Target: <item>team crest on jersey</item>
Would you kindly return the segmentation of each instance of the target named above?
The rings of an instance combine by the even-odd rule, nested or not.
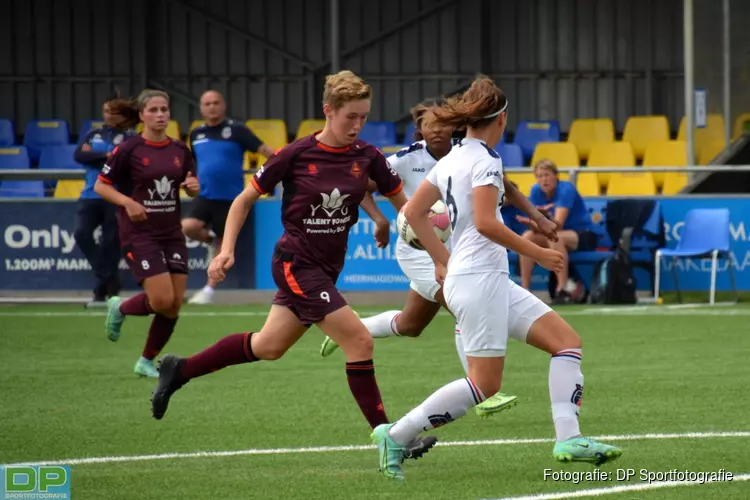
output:
[[[308,164],[308,173],[312,175],[314,175],[318,174],[318,169],[316,165],[314,164]]]
[[[121,134],[117,134],[112,141],[114,145],[118,145],[122,143],[124,136]]]
[[[228,139],[230,138],[232,134],[231,127],[224,127],[222,130],[221,135],[224,139]]]
[[[354,162],[351,169],[351,173],[354,177],[358,179],[360,178],[362,174],[362,170],[360,166],[359,166],[357,162]]]
[[[150,158],[148,157],[143,157],[142,160],[143,165],[145,166],[149,166],[150,164]]]
[[[174,161],[174,165],[179,168],[180,166],[181,168],[182,163],[179,157],[175,156]]]

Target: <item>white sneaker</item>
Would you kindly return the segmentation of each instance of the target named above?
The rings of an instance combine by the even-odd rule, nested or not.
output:
[[[188,302],[189,304],[200,305],[206,305],[212,303],[213,294],[208,293],[204,290],[200,290],[191,297]]]

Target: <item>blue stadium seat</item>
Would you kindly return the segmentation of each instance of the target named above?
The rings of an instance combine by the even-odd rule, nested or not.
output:
[[[6,147],[0,148],[0,169],[26,169],[30,168],[30,162],[27,150],[27,148],[23,146],[16,146],[12,147]]]
[[[104,124],[104,120],[86,120],[83,124],[80,130],[77,143],[80,145],[83,139],[88,132],[93,129],[102,127]]]
[[[377,147],[388,146],[398,144],[395,124],[392,122],[381,121],[369,122],[368,120],[365,124],[358,138]]]
[[[9,146],[15,144],[15,130],[14,125],[12,121],[7,119],[0,119],[0,147]]]
[[[84,169],[85,167],[74,160],[74,154],[77,146],[74,144],[59,146],[48,146],[42,149],[39,164],[39,169]],[[54,191],[58,180],[44,180],[45,190]]]
[[[43,147],[56,145],[65,145],[70,143],[70,135],[68,125],[64,120],[33,120],[28,123],[25,131],[24,144],[27,147],[30,160],[34,163],[38,162]]]
[[[407,144],[411,144],[415,141],[414,136],[414,134],[416,130],[416,126],[414,122],[410,122],[407,126],[405,130],[404,138],[403,142]]]
[[[559,123],[554,119],[549,121],[522,121],[518,126],[515,135],[514,142],[520,146],[526,159],[531,159],[537,143],[542,142],[560,142],[560,130]]]
[[[500,154],[504,167],[520,167],[525,166],[524,156],[521,147],[514,143],[500,143],[496,145],[495,150]]]
[[[12,181],[14,180],[7,180],[0,183],[0,198],[44,198],[44,187],[42,181],[28,180]]]

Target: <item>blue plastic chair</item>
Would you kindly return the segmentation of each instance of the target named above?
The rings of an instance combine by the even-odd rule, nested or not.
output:
[[[86,120],[82,125],[79,134],[77,143],[78,145],[82,144],[84,136],[91,130],[95,128],[101,128],[104,124],[104,120],[98,119],[100,120]]]
[[[12,121],[8,119],[0,119],[0,147],[15,145],[15,130],[14,125]]]
[[[34,180],[25,180],[9,181],[7,180],[0,183],[0,198],[44,198],[45,195],[43,182]]]
[[[379,121],[368,122],[365,123],[358,138],[377,147],[390,146],[398,143],[395,124],[393,122]]]
[[[34,164],[38,162],[42,149],[47,146],[70,144],[70,135],[67,122],[63,120],[51,119],[53,120],[33,120],[29,122],[25,130],[24,143],[28,150],[29,157]]]
[[[416,126],[414,122],[410,122],[407,126],[405,130],[404,138],[403,142],[407,144],[411,144],[411,143],[415,142],[414,134],[416,130]]]
[[[39,164],[39,169],[58,169],[62,170],[67,169],[85,169],[84,165],[77,163],[74,159],[74,154],[77,147],[74,143],[69,145],[55,146],[48,146],[42,149]],[[53,192],[57,184],[57,180],[44,180],[45,188]]]
[[[683,303],[678,283],[678,274],[674,263],[676,259],[685,258],[695,258],[702,259],[710,257],[712,261],[709,295],[709,302],[712,306],[715,302],[716,276],[719,258],[726,258],[732,287],[737,302],[739,298],[734,277],[733,264],[730,254],[730,213],[728,209],[693,209],[688,212],[680,239],[675,249],[660,249],[656,250],[655,269],[655,288],[654,295],[657,300],[659,296],[661,257],[669,257],[672,261],[672,272],[679,303]]]
[[[0,169],[26,169],[30,168],[30,159],[26,147],[22,146],[13,146],[11,147],[4,147],[0,148]]]
[[[516,130],[514,142],[520,146],[526,159],[531,159],[536,145],[540,142],[560,142],[560,130],[559,123],[555,120],[548,121],[524,121],[520,122]]]
[[[519,145],[512,143],[500,143],[496,145],[495,149],[501,157],[504,167],[520,167],[525,166],[524,156],[521,148]]]

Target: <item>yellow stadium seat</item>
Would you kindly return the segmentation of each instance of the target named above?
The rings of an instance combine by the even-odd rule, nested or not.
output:
[[[270,119],[252,120],[246,121],[246,126],[266,145],[276,150],[282,148],[288,144],[287,131],[286,125],[284,121],[279,119]],[[267,161],[265,157],[259,154],[255,154],[250,158],[255,160],[258,166],[262,165]]]
[[[724,138],[720,138],[711,140],[704,144],[699,155],[698,160],[698,165],[708,165],[725,149],[726,145]]]
[[[296,134],[296,139],[309,135],[324,128],[326,121],[324,120],[309,119],[301,121]]]
[[[567,141],[575,145],[581,159],[587,159],[593,144],[611,142],[615,141],[615,133],[613,121],[610,119],[578,119],[573,121],[568,136]]]
[[[55,188],[54,198],[65,199],[78,199],[85,185],[84,180],[59,180]]]
[[[559,167],[575,167],[580,166],[580,159],[575,145],[568,142],[541,142],[536,145],[531,162],[532,166],[542,159],[547,159],[553,161]]]
[[[749,128],[745,124],[750,121],[750,113],[744,113],[739,115],[735,121],[734,125],[734,129],[733,133],[732,140],[735,140],[742,136]]]
[[[384,154],[388,155],[393,154],[399,151],[405,147],[404,145],[395,145],[391,146],[385,146],[380,148],[380,149]]]
[[[205,122],[205,120],[194,120],[191,124],[189,129],[188,134],[190,134],[190,132],[196,128],[204,124]]]
[[[657,190],[655,181],[651,172],[640,172],[635,169],[631,172],[614,172],[610,174],[610,178],[607,190],[607,195],[612,196],[652,196],[657,194]]]
[[[166,131],[166,135],[174,139],[181,140],[181,132],[179,124],[176,120],[170,120],[167,126]],[[144,127],[142,122],[137,125],[136,130],[139,134],[142,132]]]
[[[662,192],[663,195],[674,195],[679,193],[688,183],[688,177],[686,172],[669,172],[665,174]]]
[[[601,196],[601,189],[598,178],[597,173],[587,173],[579,171],[576,177],[576,188],[581,196]]]
[[[528,168],[526,169],[509,169],[504,171],[504,175],[508,178],[508,180],[515,183],[518,187],[518,188],[524,195],[529,196],[532,188],[536,183],[536,178],[533,172]]]
[[[594,144],[590,152],[587,165],[590,167],[634,167],[636,163],[634,152],[631,143],[623,141],[616,141],[609,143],[600,143]],[[609,181],[609,173],[599,173],[597,176],[599,180],[600,186],[606,188]]]
[[[669,123],[665,115],[656,115],[654,116],[631,116],[626,122],[622,141],[631,143],[635,155],[638,159],[643,158],[648,145],[652,142],[666,141],[670,139]]]
[[[694,149],[696,158],[700,158],[703,148],[709,143],[720,140],[723,143],[722,148],[725,144],[724,127],[724,120],[722,115],[718,114],[709,114],[707,117],[707,126],[703,128],[695,128],[694,139]],[[687,141],[687,126],[686,119],[684,116],[680,123],[678,135],[678,140]]]
[[[685,141],[664,141],[651,143],[646,151],[643,162],[643,166],[658,167],[683,167],[687,165],[687,147]],[[664,182],[665,172],[652,172],[657,188],[661,188]]]

